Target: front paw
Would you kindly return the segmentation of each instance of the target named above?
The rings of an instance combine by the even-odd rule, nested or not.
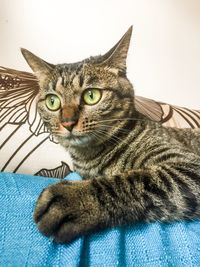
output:
[[[41,233],[48,237],[53,238],[56,242],[60,243],[69,242],[82,235],[90,232],[97,227],[98,223],[98,219],[99,215],[98,206],[95,200],[90,191],[90,185],[88,181],[78,182],[71,182],[66,181],[50,186],[43,191],[38,199],[35,210],[34,215],[34,219]]]

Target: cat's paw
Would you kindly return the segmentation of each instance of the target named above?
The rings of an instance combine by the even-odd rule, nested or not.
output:
[[[55,185],[51,185],[45,189],[43,191],[39,197],[36,206],[34,213],[34,219],[41,233],[48,237],[52,237],[55,242],[62,243],[69,242],[82,235],[90,232],[97,227],[98,221],[98,206],[95,200],[90,193],[90,185],[88,181],[78,182],[72,182],[64,181]]]

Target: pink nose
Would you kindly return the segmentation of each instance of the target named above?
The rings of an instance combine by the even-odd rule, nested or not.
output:
[[[62,124],[67,130],[71,131],[73,129],[73,125],[77,123],[74,121],[69,121],[67,122],[62,122]]]
[[[62,122],[62,125],[65,127],[71,126],[75,124],[75,121],[69,121],[67,122]]]

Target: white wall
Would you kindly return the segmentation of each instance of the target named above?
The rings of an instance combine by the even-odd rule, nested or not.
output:
[[[73,62],[89,56],[106,52],[120,38],[130,25],[134,25],[134,30],[128,63],[128,76],[134,84],[137,94],[175,104],[200,109],[200,0],[194,0],[88,0],[0,0],[0,65],[25,70],[30,70],[20,53],[19,47],[25,47],[48,61],[54,63]]]

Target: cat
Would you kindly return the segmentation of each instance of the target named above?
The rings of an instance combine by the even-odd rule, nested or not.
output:
[[[159,221],[168,222],[186,219],[187,220],[200,219],[200,134],[190,129],[165,128],[160,124],[152,121],[136,111],[134,101],[134,89],[126,74],[126,61],[132,33],[132,26],[128,30],[112,49],[102,56],[95,56],[73,64],[50,64],[23,48],[22,53],[39,81],[40,90],[38,98],[37,107],[41,117],[45,124],[61,145],[69,151],[73,160],[74,168],[83,177],[83,181],[64,181],[49,186],[42,192],[37,201],[34,213],[34,219],[40,232],[59,243],[70,242],[83,235],[104,229],[129,224],[140,221],[147,222]]]

